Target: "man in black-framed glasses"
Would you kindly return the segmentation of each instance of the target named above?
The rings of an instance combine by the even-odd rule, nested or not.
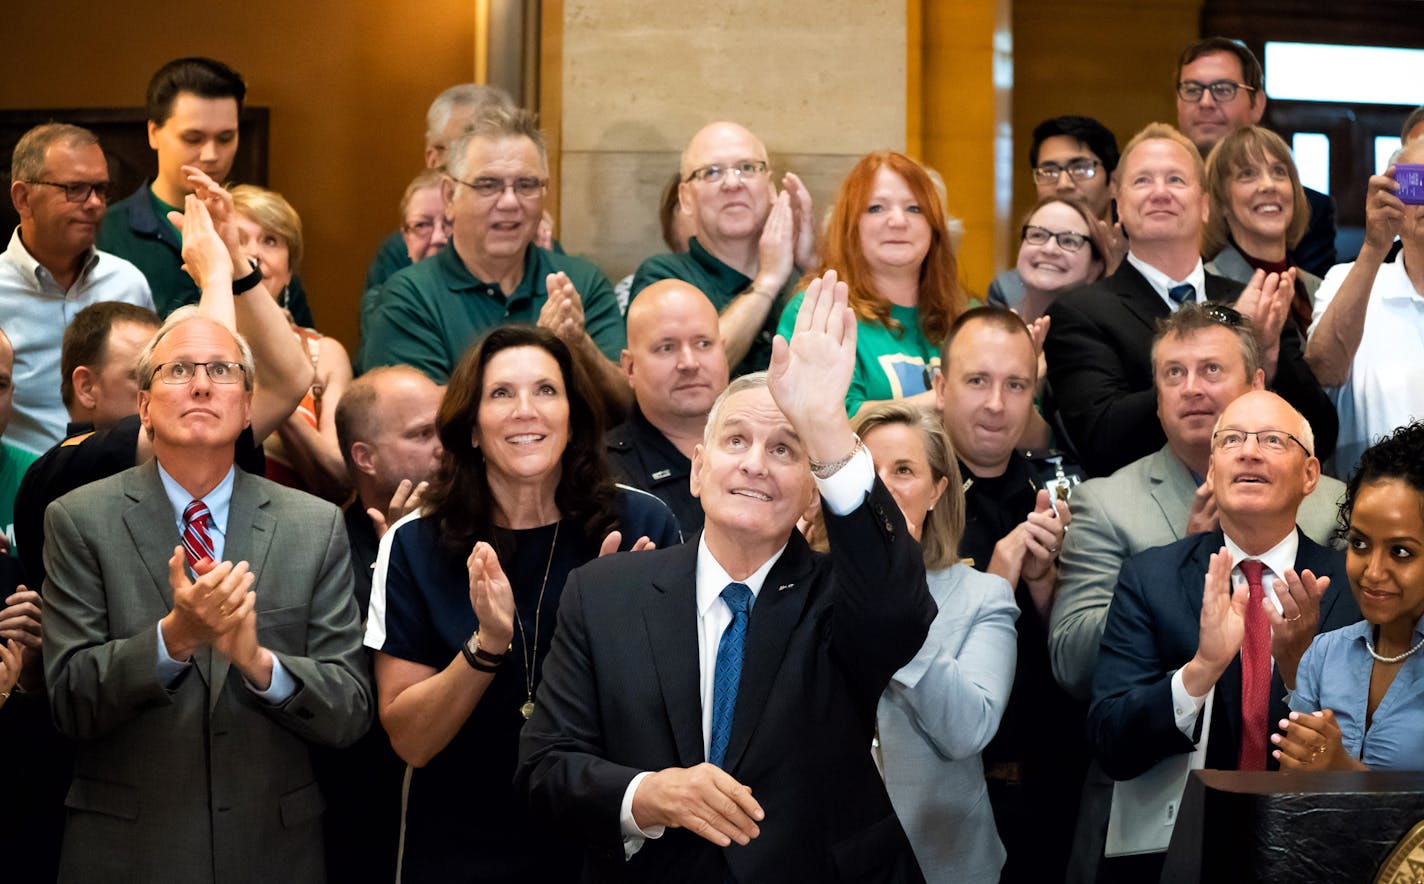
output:
[[[10,197],[21,219],[0,259],[0,312],[15,347],[15,415],[8,441],[38,455],[63,439],[67,417],[60,393],[61,338],[69,319],[86,306],[99,301],[121,301],[152,309],[150,287],[140,271],[126,260],[95,248],[97,229],[106,212],[109,183],[108,167],[97,137],[89,130],[67,124],[49,123],[31,129],[17,142],[12,159]]]

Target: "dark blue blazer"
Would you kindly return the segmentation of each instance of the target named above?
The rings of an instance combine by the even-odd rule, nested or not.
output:
[[[1124,563],[1113,597],[1098,658],[1088,722],[1090,740],[1101,768],[1115,780],[1134,778],[1169,756],[1192,751],[1195,745],[1176,727],[1170,683],[1172,675],[1195,656],[1198,644],[1203,585],[1211,554],[1223,546],[1222,531],[1195,535],[1133,556]],[[1318,545],[1297,529],[1299,544],[1295,567],[1332,580],[1322,600],[1318,634],[1357,622],[1362,617],[1347,584],[1344,553]],[[1241,675],[1239,654],[1216,683],[1206,767],[1217,769],[1235,769],[1241,731]],[[1272,677],[1270,721],[1272,725],[1286,714],[1285,689],[1277,670]]]

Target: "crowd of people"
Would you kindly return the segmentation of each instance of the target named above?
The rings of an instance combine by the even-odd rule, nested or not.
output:
[[[657,210],[667,247],[615,286],[593,262],[565,253],[543,202],[552,182],[537,119],[494,87],[457,84],[429,107],[424,168],[411,179],[356,298],[362,340],[352,351],[317,330],[302,284],[302,218],[280,192],[229,180],[246,89],[238,73],[214,58],[178,58],[154,73],[145,102],[158,174],[112,205],[103,147],[89,130],[58,121],[31,129],[14,149],[9,193],[21,219],[0,259],[0,719],[8,783],[0,823],[6,881],[1149,881],[1159,876],[1168,834],[1126,817],[1180,798],[1179,770],[1402,770],[1424,760],[1424,422],[1424,373],[1409,355],[1424,345],[1424,208],[1401,201],[1394,164],[1424,163],[1424,107],[1409,116],[1391,167],[1369,178],[1364,245],[1355,261],[1336,264],[1333,202],[1304,187],[1285,141],[1265,127],[1261,64],[1240,42],[1213,36],[1184,49],[1176,67],[1177,125],[1149,121],[1123,145],[1096,119],[1068,113],[1036,126],[1028,164],[1040,200],[1023,219],[1016,262],[979,295],[959,272],[954,199],[932,168],[892,149],[867,152],[820,215],[797,175],[775,170],[759,136],[726,120],[692,132]]]

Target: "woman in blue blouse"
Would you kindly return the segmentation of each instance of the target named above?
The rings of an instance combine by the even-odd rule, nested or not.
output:
[[[1272,736],[1282,769],[1424,770],[1424,609],[1424,421],[1402,427],[1366,451],[1347,489],[1341,512],[1347,523],[1347,573],[1364,621],[1316,637],[1300,663],[1289,721],[1281,721],[1282,733]]]

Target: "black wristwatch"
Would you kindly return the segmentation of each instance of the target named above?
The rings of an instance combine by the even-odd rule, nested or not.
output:
[[[241,295],[254,288],[263,281],[263,276],[257,263],[253,260],[251,273],[239,279],[234,279],[232,285],[232,293],[235,297]]]
[[[477,630],[462,646],[462,653],[469,665],[477,671],[491,673],[496,672],[505,657],[504,653],[494,654],[482,648],[479,642],[479,634]]]

